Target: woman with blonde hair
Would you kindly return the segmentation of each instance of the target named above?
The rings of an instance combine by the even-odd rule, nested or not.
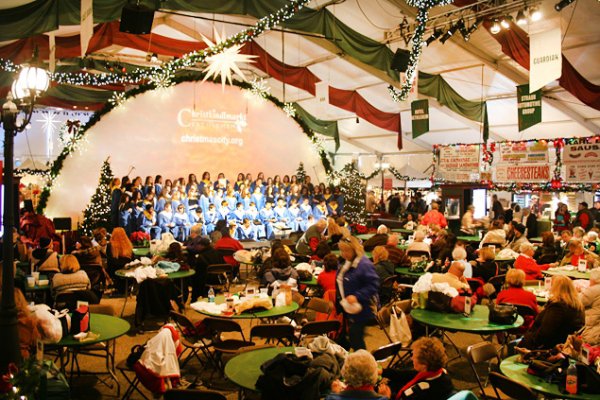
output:
[[[337,288],[336,304],[339,313],[343,311],[345,321],[348,327],[348,333],[350,345],[354,350],[365,349],[364,330],[368,322],[374,319],[378,301],[379,278],[372,263],[364,254],[364,250],[358,239],[352,236],[345,236],[338,242],[341,255],[345,262],[338,270],[336,278]]]
[[[75,255],[69,254],[62,256],[60,260],[60,273],[55,274],[52,279],[52,283],[51,288],[53,296],[55,297],[61,293],[86,290],[90,289],[91,285],[89,278],[86,272],[80,269],[80,265]]]
[[[334,218],[328,216],[327,221],[327,234],[326,238],[331,249],[338,249],[338,243],[344,235],[343,228],[339,225],[337,223]]]
[[[107,246],[107,269],[112,278],[114,278],[114,272],[118,269],[123,268],[125,264],[131,262],[133,258],[133,246],[126,233],[123,228],[117,227],[113,231],[109,242]]]
[[[550,297],[548,302],[544,309],[536,318],[531,329],[526,333],[520,346],[533,350],[536,349],[550,349],[560,343],[564,343],[568,336],[580,329],[584,326],[585,317],[583,305],[570,278],[563,276],[554,276],[552,279],[552,285],[550,291]]]

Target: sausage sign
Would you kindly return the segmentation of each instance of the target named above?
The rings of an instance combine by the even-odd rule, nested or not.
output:
[[[575,183],[596,183],[600,182],[600,144],[596,143],[582,143],[578,144],[565,144],[563,155],[563,163],[566,169],[565,177],[565,181]]]

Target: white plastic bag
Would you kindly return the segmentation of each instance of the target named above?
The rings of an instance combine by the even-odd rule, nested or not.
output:
[[[159,248],[161,244],[161,240],[159,239],[154,239],[150,241],[150,252],[152,255],[156,255],[159,251],[158,248]]]
[[[390,337],[393,342],[401,342],[403,346],[408,346],[412,340],[412,335],[406,316],[403,311],[400,310],[400,317],[396,312],[395,307],[392,306],[390,318],[390,327],[389,331]]]

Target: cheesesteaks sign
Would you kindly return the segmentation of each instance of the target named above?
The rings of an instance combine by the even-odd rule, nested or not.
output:
[[[565,181],[575,183],[596,183],[600,182],[600,144],[596,143],[581,143],[579,144],[565,144],[563,155],[563,163],[566,169]]]
[[[550,180],[551,167],[547,164],[518,164],[520,165],[508,164],[504,165],[500,164],[495,167],[496,177],[495,181],[501,183],[524,182],[546,182]]]

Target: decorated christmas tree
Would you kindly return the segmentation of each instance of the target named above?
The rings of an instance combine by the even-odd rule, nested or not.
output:
[[[348,163],[340,172],[340,188],[344,196],[344,215],[350,224],[357,224],[364,225],[366,222],[366,187],[364,179],[361,176],[354,163]]]
[[[83,222],[80,228],[80,234],[85,235],[91,235],[93,230],[100,227],[104,227],[109,231],[112,229],[111,224],[111,197],[110,186],[113,176],[108,157],[103,163],[100,174],[99,184],[88,205],[83,212]]]
[[[304,166],[302,162],[300,162],[296,174],[297,179],[299,183],[303,184],[306,176],[306,172]]]

